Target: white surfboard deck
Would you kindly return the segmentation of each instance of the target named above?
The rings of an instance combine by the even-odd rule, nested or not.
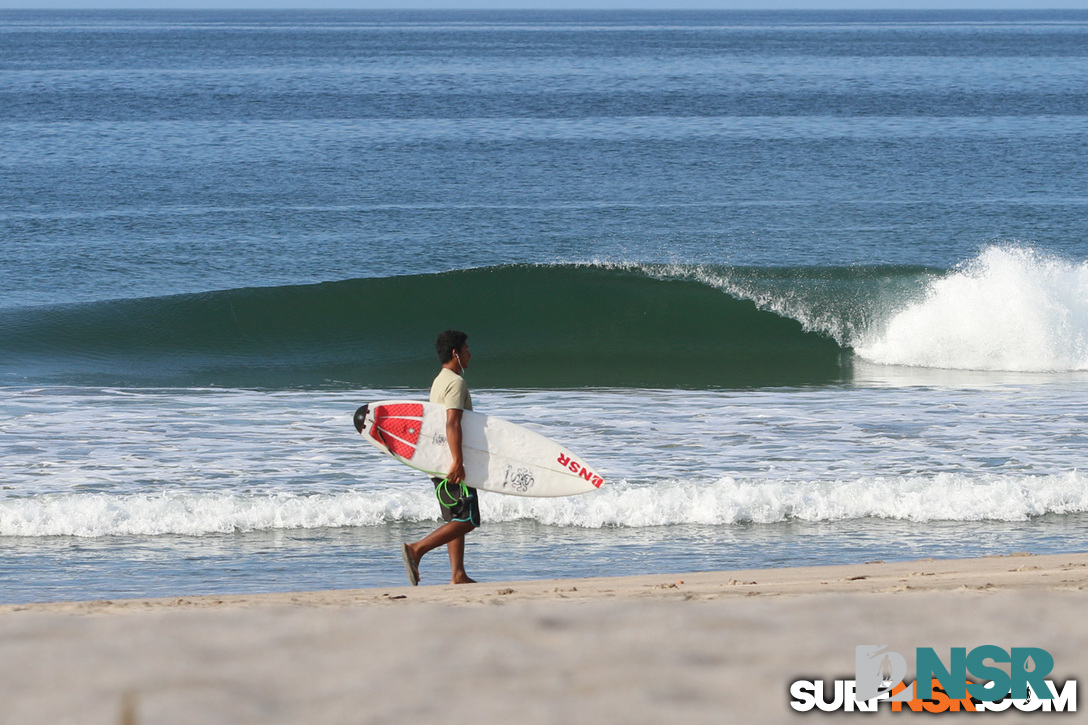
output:
[[[603,478],[579,457],[557,442],[521,426],[502,419],[471,411],[465,411],[462,418],[462,447],[467,485],[483,490],[518,496],[547,497],[565,496],[595,491],[604,483]],[[433,476],[445,478],[452,463],[452,455],[446,437],[446,407],[437,404],[398,400],[376,402],[360,408],[356,414],[355,427],[375,447],[404,464]]]

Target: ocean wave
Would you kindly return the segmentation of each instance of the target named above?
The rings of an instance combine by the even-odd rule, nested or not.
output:
[[[858,336],[854,346],[860,356],[875,363],[932,368],[1020,372],[1064,372],[1088,370],[1088,262],[1068,260],[1022,246],[994,246],[948,274],[930,281],[922,297],[894,312],[885,322]]]
[[[1088,475],[1076,472],[1040,476],[1020,475],[969,476],[962,474],[898,477],[869,477],[837,481],[771,481],[727,479],[703,482],[663,482],[655,485],[618,483],[591,495],[557,499],[535,499],[483,494],[480,503],[485,523],[532,521],[551,526],[588,528],[699,525],[771,524],[793,520],[815,522],[873,518],[914,521],[1021,521],[1044,515],[1088,512]],[[66,536],[91,537],[174,534],[191,536],[270,530],[376,526],[396,522],[416,522],[438,520],[433,494],[423,486],[410,489],[301,495],[293,493],[168,492],[136,494],[74,493],[0,499],[0,536]]]
[[[352,492],[306,496],[288,493],[262,494],[163,492],[152,494],[127,494],[83,493],[49,494],[22,498],[0,499],[0,536],[66,536],[89,537],[174,534],[193,536],[217,533],[229,533],[284,529],[309,529],[377,525],[392,520],[424,520],[433,512],[424,513],[422,495],[380,496]]]
[[[56,306],[0,310],[0,382],[149,387],[421,387],[434,373],[432,342],[439,330],[451,326],[468,331],[477,356],[470,376],[474,387],[545,388],[602,387],[683,388],[814,385],[849,380],[853,356],[878,365],[1007,372],[1088,371],[1088,263],[1061,259],[1024,246],[993,246],[953,270],[887,266],[836,268],[806,267],[744,267],[632,264],[511,265],[428,274]]]
[[[483,511],[489,521],[529,519],[548,525],[597,528],[607,526],[724,525],[749,523],[768,524],[792,520],[815,522],[867,518],[878,518],[914,521],[1018,521],[1047,514],[1062,514],[1088,511],[1088,477],[1075,473],[1044,476],[993,476],[975,477],[958,474],[941,474],[931,477],[870,477],[841,481],[757,481],[726,478],[711,483],[673,482],[649,486],[611,486],[586,499],[512,499],[491,497]]]
[[[434,375],[433,340],[441,330],[452,326],[469,332],[477,357],[471,375],[475,387],[539,387],[627,386],[674,388],[826,382],[839,377],[841,347],[827,336],[803,330],[802,324],[693,280],[597,265],[516,265],[411,276],[354,280],[305,286],[237,289],[211,293],[3,311],[0,315],[0,379],[100,385],[165,386],[294,387],[329,385],[384,387],[421,386]]]

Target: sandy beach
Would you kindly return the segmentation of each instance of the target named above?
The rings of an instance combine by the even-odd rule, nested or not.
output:
[[[1042,647],[1054,655],[1054,681],[1077,679],[1088,663],[1081,646],[1088,632],[1082,613],[1088,581],[1088,554],[1037,556],[1016,554],[998,557],[589,579],[548,580],[277,594],[13,605],[0,608],[0,723],[304,723],[413,722],[440,718],[445,722],[773,722],[819,716],[790,709],[789,684],[798,679],[853,679],[855,645],[885,643],[913,664],[915,647],[932,647],[942,653],[955,646]],[[897,715],[883,709],[867,718],[885,719]]]

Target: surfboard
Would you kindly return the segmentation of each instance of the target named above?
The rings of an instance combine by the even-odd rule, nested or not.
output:
[[[467,485],[483,490],[516,496],[555,497],[586,493],[600,489],[604,479],[582,459],[558,442],[515,423],[472,411],[465,411],[462,420],[462,446]],[[406,465],[433,476],[445,477],[453,461],[446,436],[446,408],[438,404],[393,400],[376,402],[359,407],[353,420],[357,431],[379,450]]]

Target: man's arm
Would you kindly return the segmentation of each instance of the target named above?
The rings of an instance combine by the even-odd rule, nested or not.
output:
[[[447,409],[446,424],[446,437],[453,457],[453,461],[447,477],[450,483],[455,484],[460,483],[464,480],[465,474],[463,461],[462,440],[462,425],[463,409]]]

